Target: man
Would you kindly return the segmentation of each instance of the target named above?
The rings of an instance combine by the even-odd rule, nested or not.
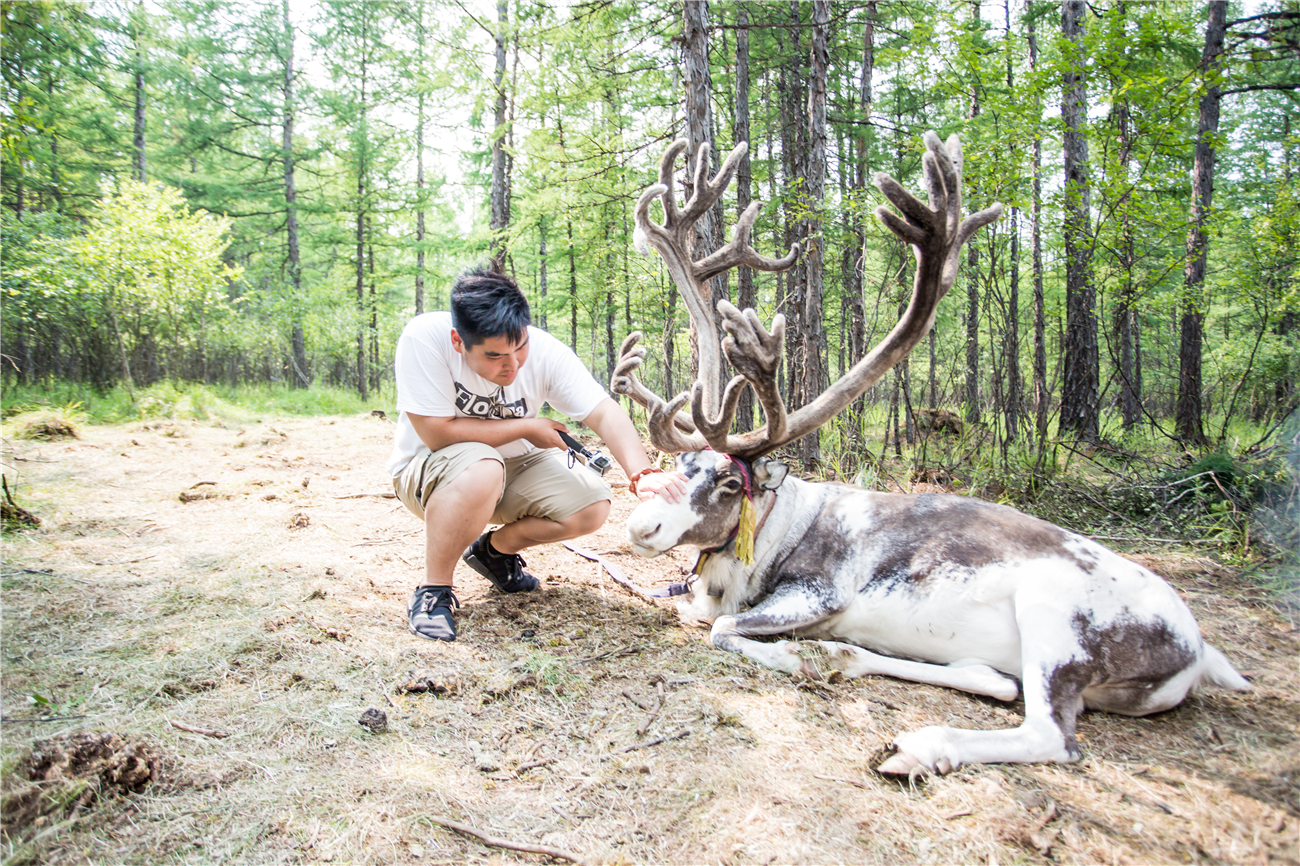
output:
[[[425,575],[408,603],[408,626],[418,636],[434,640],[455,641],[453,573],[458,557],[503,592],[527,592],[539,588],[518,552],[534,545],[574,538],[597,530],[607,519],[612,498],[609,488],[593,472],[568,467],[560,422],[537,417],[543,403],[593,429],[632,480],[632,492],[644,501],[660,494],[678,502],[686,490],[682,477],[653,468],[631,419],[594,379],[569,348],[532,324],[527,299],[509,276],[477,268],[460,275],[452,289],[450,311],[417,315],[404,329],[396,349],[395,373],[399,416],[389,468],[399,500],[426,524]],[[483,531],[488,524],[501,524],[496,531]]]

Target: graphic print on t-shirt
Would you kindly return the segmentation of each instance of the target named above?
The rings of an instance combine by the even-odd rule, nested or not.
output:
[[[469,417],[480,418],[499,418],[503,419],[527,417],[527,402],[525,397],[507,404],[503,399],[504,388],[498,388],[497,392],[488,398],[471,392],[460,383],[456,381],[456,408]]]

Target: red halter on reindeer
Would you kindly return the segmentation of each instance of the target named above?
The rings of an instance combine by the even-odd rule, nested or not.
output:
[[[881,772],[949,771],[964,763],[1076,761],[1075,718],[1085,707],[1139,716],[1172,708],[1201,685],[1250,688],[1222,654],[1202,640],[1195,618],[1171,587],[1158,576],[1085,538],[1005,506],[960,496],[881,494],[843,485],[802,482],[766,454],[817,430],[904,358],[931,328],[938,303],[953,286],[962,244],[1001,214],[1000,204],[961,219],[961,146],[955,135],[945,143],[929,132],[923,162],[928,205],[885,174],[875,181],[902,216],[883,206],[876,212],[888,229],[912,246],[918,263],[910,305],[885,339],[814,401],[789,414],[777,388],[785,319],[777,314],[769,332],[754,312],[719,301],[715,320],[704,286],[709,278],[740,264],[771,272],[792,266],[798,245],[780,260],[759,255],[748,242],[759,203],[740,216],[732,243],[696,262],[690,254],[694,222],[723,195],[746,148],[741,143],[710,180],[704,147],[697,157],[692,194],[680,209],[672,193],[674,164],[687,143],[676,141],[662,157],[659,183],[645,190],[636,205],[637,241],[659,251],[690,312],[698,337],[700,372],[692,390],[665,402],[635,378],[645,355],[637,332],[626,338],[610,388],[646,407],[652,443],[678,455],[678,468],[688,479],[688,498],[676,505],[659,498],[640,505],[628,520],[629,539],[639,555],[654,556],[684,543],[703,550],[693,597],[678,606],[683,619],[710,621],[713,645],[789,673],[816,676],[816,668],[798,654],[798,642],[753,639],[784,634],[816,640],[846,676],[887,675],[1011,700],[1024,690],[1025,721],[1015,729],[989,731],[931,727],[900,735]],[[767,423],[755,432],[730,432],[743,388],[754,388]],[[719,391],[723,353],[737,374]],[[655,198],[663,204],[665,222],[654,224],[648,212]]]

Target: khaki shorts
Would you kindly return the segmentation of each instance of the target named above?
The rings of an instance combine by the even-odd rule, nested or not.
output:
[[[482,443],[462,442],[413,458],[401,474],[393,479],[395,494],[408,509],[423,521],[425,504],[431,495],[477,461],[487,459],[501,463],[505,469],[504,491],[489,522],[504,525],[528,516],[560,521],[597,502],[613,500],[611,490],[595,473],[578,464],[571,468],[567,465],[567,453],[558,449],[535,449],[519,457],[503,458],[496,449]]]

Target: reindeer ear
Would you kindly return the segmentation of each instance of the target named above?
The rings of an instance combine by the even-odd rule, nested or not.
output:
[[[753,463],[754,484],[758,487],[765,490],[775,490],[783,483],[790,469],[784,464],[776,460],[765,458],[760,458]]]

